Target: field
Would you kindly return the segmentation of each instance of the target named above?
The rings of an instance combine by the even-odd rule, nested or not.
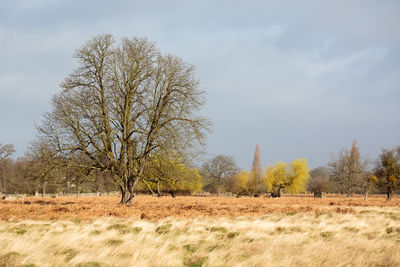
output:
[[[371,198],[364,202],[362,198],[329,198],[319,199],[295,197],[286,197],[278,199],[264,198],[186,197],[164,197],[138,196],[132,205],[124,206],[118,204],[118,197],[71,197],[43,198],[39,197],[0,201],[0,266],[224,266],[400,266],[400,198],[394,198],[392,202],[387,203],[384,198]]]

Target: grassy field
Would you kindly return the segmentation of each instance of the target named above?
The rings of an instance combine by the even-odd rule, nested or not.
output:
[[[317,200],[309,198],[257,199],[206,198],[186,197],[175,198],[159,198],[142,196],[137,198],[135,204],[125,207],[117,204],[117,198],[73,198],[45,199],[37,198],[0,202],[1,221],[0,226],[0,266],[193,266],[400,266],[400,217],[399,198],[388,204],[382,199],[371,199],[365,202],[358,198],[346,199],[327,199]],[[110,210],[114,210],[113,216],[109,216]],[[156,217],[152,212],[163,214]]]

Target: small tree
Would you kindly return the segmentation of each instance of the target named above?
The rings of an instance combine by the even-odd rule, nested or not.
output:
[[[170,158],[160,154],[158,155],[153,155],[145,171],[143,182],[150,192],[154,193],[155,190],[160,197],[162,191],[169,193],[174,198],[176,194],[192,194],[200,191],[202,187],[201,177],[197,169],[187,167],[183,160],[178,158]]]
[[[266,184],[269,191],[273,197],[281,197],[281,190],[284,189],[289,192],[292,193],[300,192],[305,190],[307,183],[309,179],[309,170],[307,162],[305,159],[297,159],[288,164],[281,162],[277,163],[275,166],[268,166],[266,170],[266,174],[264,178]]]
[[[257,178],[254,172],[242,171],[241,171],[234,177],[235,181],[235,192],[239,198],[240,195],[246,195],[252,197],[257,196],[258,194],[258,188],[259,183]]]
[[[212,193],[216,193],[219,195],[221,191],[227,188],[227,182],[229,182],[231,177],[232,177],[238,173],[238,168],[233,158],[233,157],[225,155],[218,155],[203,164],[200,171],[203,177],[205,178],[206,182],[204,189],[205,190]]]
[[[377,177],[370,172],[366,172],[363,178],[363,191],[364,201],[367,200],[369,191],[371,190],[372,186],[378,182],[378,181]]]
[[[387,201],[391,200],[394,192],[399,183],[400,175],[400,146],[389,150],[387,149],[383,149],[376,164],[375,173],[378,180],[378,186],[386,190],[387,197]]]
[[[308,184],[307,189],[307,190],[312,192],[314,193],[314,197],[322,197],[322,193],[325,192],[329,191],[330,186],[329,175],[329,171],[330,170],[325,167],[317,167],[310,171],[310,176],[311,178]]]

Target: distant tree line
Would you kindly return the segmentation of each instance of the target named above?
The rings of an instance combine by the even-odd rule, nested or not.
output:
[[[389,149],[383,149],[375,161],[361,158],[356,140],[350,150],[343,149],[332,157],[331,161],[326,166],[322,166],[309,170],[306,160],[300,159],[295,160],[289,164],[281,162],[265,168],[264,172],[260,171],[260,158],[258,145],[254,157],[252,171],[241,171],[235,162],[233,157],[225,155],[217,155],[204,162],[199,168],[195,168],[191,162],[180,155],[167,157],[161,154],[155,154],[150,157],[142,179],[134,191],[159,196],[167,194],[171,196],[201,194],[205,193],[218,195],[227,194],[256,197],[261,195],[273,197],[280,197],[282,193],[313,192],[316,196],[320,196],[324,193],[333,193],[344,194],[349,197],[353,194],[363,194],[366,200],[369,193],[385,194],[389,202],[394,194],[400,192],[399,182],[400,172],[400,146]],[[66,157],[58,156],[42,142],[33,142],[24,157],[13,160],[9,157],[16,151],[12,144],[0,145],[0,194],[38,194],[42,195],[51,194],[74,194],[78,196],[82,192],[93,192],[106,193],[120,190],[109,172],[91,169],[80,164],[86,160],[84,154],[74,153]]]

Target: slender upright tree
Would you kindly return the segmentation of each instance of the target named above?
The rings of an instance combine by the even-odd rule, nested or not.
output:
[[[254,173],[256,177],[262,177],[262,171],[260,159],[260,147],[258,143],[256,146],[256,148],[254,154],[254,155],[251,172],[253,172]]]
[[[267,189],[263,180],[263,176],[260,159],[260,147],[258,143],[255,150],[254,155],[249,183],[252,184],[255,193],[254,195],[256,196],[262,193],[266,193]]]

